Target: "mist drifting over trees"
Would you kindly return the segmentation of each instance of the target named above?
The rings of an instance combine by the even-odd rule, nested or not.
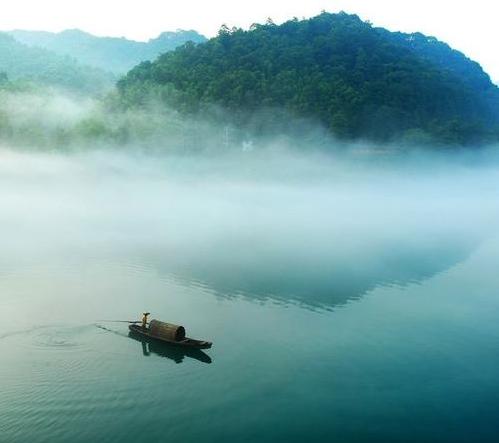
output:
[[[135,105],[151,95],[159,96],[176,109],[188,112],[207,112],[207,106],[215,103],[230,111],[235,123],[266,131],[278,128],[286,129],[289,115],[299,118],[310,118],[319,122],[337,137],[348,139],[366,138],[378,142],[401,140],[411,143],[471,144],[488,142],[497,139],[499,116],[498,110],[499,96],[498,89],[478,64],[434,38],[418,34],[393,33],[381,28],[375,28],[354,15],[325,13],[308,20],[292,20],[278,26],[271,22],[253,25],[249,31],[222,27],[217,37],[202,45],[189,44],[162,56],[155,63],[145,62],[134,69],[117,85],[126,103]],[[263,109],[273,109],[264,119],[252,118]]]

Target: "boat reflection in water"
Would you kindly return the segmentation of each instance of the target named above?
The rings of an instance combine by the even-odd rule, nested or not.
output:
[[[176,363],[182,363],[185,357],[191,358],[207,364],[212,364],[212,358],[200,349],[184,348],[179,347],[162,342],[155,339],[143,336],[132,331],[130,331],[128,336],[142,344],[142,352],[144,356],[148,357],[153,354],[173,360]]]

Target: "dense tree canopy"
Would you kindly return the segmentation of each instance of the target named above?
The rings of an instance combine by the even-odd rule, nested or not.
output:
[[[478,64],[434,38],[418,34],[393,33],[364,22],[354,15],[323,13],[313,19],[299,21],[295,19],[278,26],[271,22],[253,25],[249,31],[222,27],[217,37],[198,45],[190,43],[160,57],[154,62],[144,62],[133,69],[118,84],[122,100],[127,105],[136,106],[154,95],[160,95],[171,107],[188,112],[197,112],[212,104],[221,105],[239,125],[253,122],[261,109],[275,110],[274,116],[285,110],[286,115],[316,119],[338,136],[350,139],[363,138],[380,141],[403,140],[416,143],[437,141],[447,144],[466,144],[496,140],[498,135],[499,107],[498,89]]]

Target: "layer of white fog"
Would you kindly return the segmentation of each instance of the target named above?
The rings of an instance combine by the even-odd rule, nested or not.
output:
[[[404,285],[420,281],[447,270],[469,257],[480,245],[498,233],[499,199],[499,168],[494,149],[473,155],[453,152],[435,155],[424,153],[393,156],[356,149],[347,154],[314,151],[309,154],[277,145],[261,150],[220,154],[166,155],[141,153],[115,149],[95,150],[91,148],[70,153],[20,151],[5,145],[0,152],[0,227],[1,239],[0,266],[6,272],[43,264],[58,267],[88,261],[122,261],[148,267],[164,277],[201,284],[223,296],[236,296],[298,302],[304,305],[330,308],[362,296],[378,285]]]

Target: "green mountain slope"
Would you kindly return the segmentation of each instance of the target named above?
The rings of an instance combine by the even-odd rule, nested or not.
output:
[[[404,140],[412,143],[472,144],[496,140],[499,133],[499,91],[479,65],[444,43],[421,34],[393,33],[381,28],[375,28],[354,15],[323,13],[315,18],[301,21],[295,19],[278,26],[270,22],[263,25],[255,25],[248,31],[223,27],[217,37],[203,44],[185,46],[163,55],[153,63],[145,62],[131,70],[118,84],[122,100],[129,105],[140,103],[150,95],[161,95],[167,103],[175,108],[190,112],[202,110],[209,104],[221,105],[238,124],[252,124],[258,127],[275,125],[277,120],[285,127],[289,115],[317,120],[339,137],[350,139],[365,138],[378,141]],[[258,111],[265,108],[274,110],[271,124],[268,117],[258,120]],[[281,119],[277,117],[281,110],[285,111]]]
[[[123,38],[98,37],[79,30],[67,30],[60,33],[54,33],[39,31],[16,30],[8,32],[18,41],[29,46],[34,46],[47,49],[60,55],[68,55],[87,65],[113,72],[123,74],[142,61],[155,59],[162,53],[170,51],[189,41],[197,43],[206,41],[206,38],[194,31],[165,32],[156,38],[145,42],[134,41]]]
[[[4,33],[0,33],[0,72],[10,80],[26,81],[46,86],[51,86],[73,91],[88,93],[101,93],[112,87],[115,80],[113,75],[98,69],[82,65],[72,58],[60,56],[44,49],[29,47],[18,42],[12,37]]]

